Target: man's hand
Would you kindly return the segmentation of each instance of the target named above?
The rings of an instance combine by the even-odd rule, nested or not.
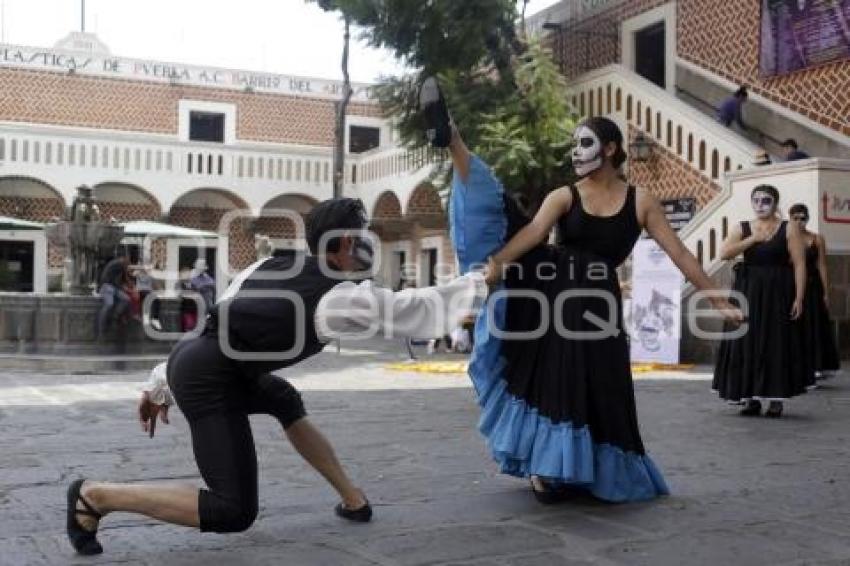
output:
[[[169,424],[168,415],[168,405],[159,405],[155,404],[150,400],[150,396],[148,392],[143,392],[138,407],[139,420],[143,431],[149,433],[150,438],[153,438],[155,432],[157,417],[159,415],[161,421],[165,424]]]

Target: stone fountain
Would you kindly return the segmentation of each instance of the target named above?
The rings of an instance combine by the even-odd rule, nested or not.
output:
[[[48,227],[46,231],[48,240],[60,250],[71,261],[66,276],[66,286],[69,294],[79,296],[90,296],[97,289],[97,267],[100,259],[113,255],[123,236],[123,227],[103,221],[91,187],[80,186],[66,219]]]
[[[132,367],[149,367],[152,363],[150,356],[164,356],[169,351],[180,331],[180,299],[165,297],[160,298],[159,319],[162,329],[171,335],[155,336],[146,331],[141,322],[135,319],[111,325],[110,331],[99,337],[95,330],[95,322],[102,304],[100,297],[96,295],[99,262],[115,254],[124,233],[124,227],[103,220],[91,187],[80,186],[65,219],[44,228],[48,241],[64,253],[66,269],[64,293],[0,293],[0,366],[34,369],[53,369],[90,371],[126,369]]]

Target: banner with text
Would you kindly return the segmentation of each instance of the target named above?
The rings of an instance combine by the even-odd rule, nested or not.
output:
[[[850,57],[850,0],[762,0],[760,61],[761,73],[766,76],[780,75]]]

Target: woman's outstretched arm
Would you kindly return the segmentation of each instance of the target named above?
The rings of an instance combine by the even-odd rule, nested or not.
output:
[[[704,271],[695,256],[688,250],[670,225],[658,200],[652,195],[645,191],[641,191],[641,204],[639,213],[643,226],[665,252],[688,280],[700,291],[718,291],[719,289]],[[724,297],[717,295],[710,298],[712,305],[723,313],[724,317],[731,320],[739,321],[743,319],[742,313],[736,308]]]
[[[499,280],[502,275],[503,266],[511,263],[540,243],[546,238],[560,217],[568,212],[572,204],[572,196],[569,187],[563,187],[549,193],[533,220],[518,232],[503,248],[492,257],[487,270],[487,283],[493,283]]]

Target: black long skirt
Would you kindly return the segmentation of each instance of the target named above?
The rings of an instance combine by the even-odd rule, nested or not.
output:
[[[824,287],[819,275],[816,271],[809,276],[806,289],[803,318],[804,336],[806,347],[812,357],[813,370],[818,373],[837,371],[840,367],[840,361],[837,349],[832,323],[824,296]]]
[[[765,266],[741,264],[736,265],[733,289],[745,297],[748,305],[742,306],[747,313],[748,320],[745,326],[740,327],[727,323],[724,330],[730,336],[738,329],[743,336],[725,338],[721,344],[714,373],[713,388],[722,399],[738,402],[752,399],[771,400],[783,400],[805,393],[814,382],[814,373],[803,335],[803,320],[792,321],[790,314],[793,304],[795,287],[793,271],[789,266]]]

